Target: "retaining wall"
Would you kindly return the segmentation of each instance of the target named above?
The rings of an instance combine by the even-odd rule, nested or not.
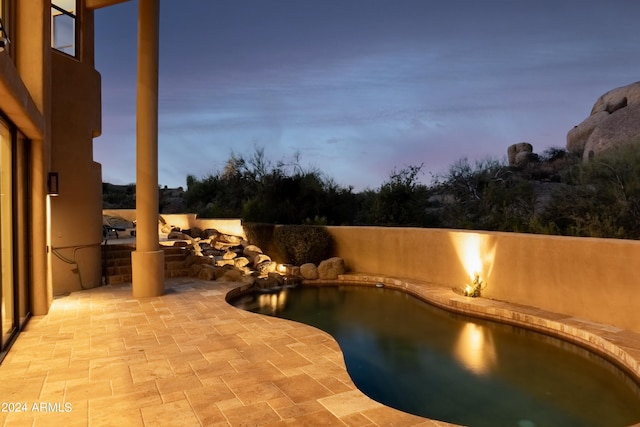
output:
[[[488,284],[482,295],[488,298],[536,307],[630,330],[640,332],[640,269],[640,242],[613,239],[580,238],[512,233],[480,232],[437,229],[370,227],[327,227],[334,239],[334,255],[344,258],[350,271],[385,275],[462,288],[477,273]]]

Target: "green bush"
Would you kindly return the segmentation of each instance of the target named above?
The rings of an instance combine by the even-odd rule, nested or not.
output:
[[[247,241],[251,244],[259,247],[263,252],[271,257],[273,261],[281,263],[286,262],[283,255],[279,253],[278,249],[275,245],[273,240],[275,224],[263,223],[244,222],[243,227]]]
[[[297,265],[301,265],[305,263],[312,263],[316,264],[325,259],[329,258],[330,254],[332,241],[331,236],[325,227],[298,225],[292,225],[290,226],[279,226],[275,228],[273,235],[273,239],[278,250],[284,257],[287,263]]]

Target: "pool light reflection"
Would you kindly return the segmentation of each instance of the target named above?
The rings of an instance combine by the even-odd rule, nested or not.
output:
[[[454,353],[459,362],[463,364],[466,368],[479,375],[485,375],[490,373],[496,365],[497,358],[495,346],[491,333],[485,328],[473,322],[467,322],[463,327],[457,340]]]

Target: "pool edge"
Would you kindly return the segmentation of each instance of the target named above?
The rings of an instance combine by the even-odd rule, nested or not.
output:
[[[318,285],[342,283],[346,284],[372,286],[381,283],[386,287],[401,290],[431,304],[449,311],[517,326],[554,336],[582,346],[612,362],[633,379],[640,386],[640,360],[628,352],[625,348],[635,351],[640,356],[640,333],[637,336],[639,347],[628,347],[615,343],[611,336],[619,332],[635,333],[610,326],[558,313],[551,312],[535,307],[482,298],[472,298],[457,294],[451,288],[427,282],[363,273],[349,273],[338,276],[337,280],[307,280],[302,283]],[[607,331],[604,337],[600,331]]]

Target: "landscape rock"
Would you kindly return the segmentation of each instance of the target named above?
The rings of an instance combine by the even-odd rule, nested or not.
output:
[[[255,256],[252,260],[253,265],[256,266],[262,263],[267,261],[271,261],[271,259],[269,256],[262,253],[260,253],[256,255]]]
[[[321,262],[318,267],[318,275],[319,279],[330,280],[334,280],[338,278],[338,276],[345,273],[345,263],[343,259],[339,257],[333,257],[328,259]]]
[[[237,253],[229,250],[228,250],[223,253],[223,259],[227,259],[228,260],[233,259],[237,257]]]
[[[183,240],[190,241],[192,237],[184,233],[178,229],[172,229],[172,231],[168,234],[167,239]]]
[[[205,239],[209,239],[214,238],[214,239],[220,234],[218,230],[214,229],[206,229],[202,231],[201,238]]]
[[[255,258],[256,255],[264,253],[263,252],[258,246],[252,245],[250,245],[243,248],[243,255],[251,259]]]
[[[227,259],[220,257],[218,259],[217,257],[215,264],[220,267],[227,266],[234,266],[235,264],[233,259]]]
[[[234,259],[234,263],[235,267],[239,268],[247,266],[250,262],[248,258],[246,257],[237,257],[235,258]]]
[[[269,274],[267,273],[274,272],[275,272],[277,264],[278,263],[276,263],[272,261],[269,260],[265,261],[255,265],[256,270],[260,276],[265,276]]]
[[[319,275],[318,274],[318,270],[315,264],[311,263],[305,263],[300,266],[300,275],[305,279],[310,280],[314,280],[318,279]]]

